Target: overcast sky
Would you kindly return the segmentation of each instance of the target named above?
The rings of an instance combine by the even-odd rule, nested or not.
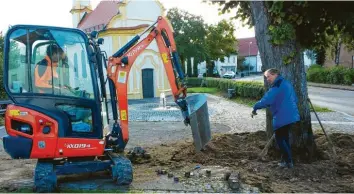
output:
[[[1,9],[0,14],[0,31],[4,32],[8,29],[8,25],[23,24],[50,25],[55,26],[72,27],[72,21],[70,12],[69,12],[72,7],[73,0],[1,0],[0,5]],[[201,3],[201,0],[159,0],[167,10],[174,7],[188,11],[190,13],[197,15],[201,15],[207,23],[214,24],[223,19],[227,19],[235,14],[233,11],[231,14],[219,16],[218,13],[218,7],[215,5],[209,5],[205,3]],[[236,30],[237,28],[236,36],[237,38],[250,37],[254,37],[254,29],[249,29],[246,27],[242,27],[241,23],[234,21]],[[96,7],[100,0],[90,0],[94,9]],[[149,0],[140,0],[144,2]]]

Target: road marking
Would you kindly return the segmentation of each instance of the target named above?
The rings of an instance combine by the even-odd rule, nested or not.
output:
[[[346,116],[346,119],[353,121],[354,121],[354,116],[346,113],[345,112],[337,111],[335,112],[338,112]]]
[[[345,122],[331,121],[321,121],[322,124],[326,124],[341,125],[354,125],[354,122]],[[311,121],[312,124],[319,124],[319,122],[317,121]]]

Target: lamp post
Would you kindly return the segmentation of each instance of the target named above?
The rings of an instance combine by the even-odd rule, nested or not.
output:
[[[253,42],[249,42],[249,56],[248,61],[249,65],[248,63],[249,67],[249,77],[250,75],[250,64],[251,66],[250,61],[250,46],[252,43]]]

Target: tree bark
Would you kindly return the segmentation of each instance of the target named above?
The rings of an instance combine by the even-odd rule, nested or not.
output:
[[[293,85],[299,101],[298,105],[301,121],[294,126],[290,135],[290,140],[292,144],[292,147],[295,152],[294,155],[299,155],[296,153],[300,153],[301,159],[312,159],[316,148],[312,131],[310,110],[309,105],[307,100],[308,96],[306,76],[303,57],[303,52],[301,48],[297,43],[296,40],[290,40],[283,44],[278,46],[271,45],[270,38],[268,32],[268,28],[270,24],[268,16],[268,11],[264,1],[250,1],[252,18],[254,24],[257,43],[261,57],[262,65],[262,72],[270,68],[275,68],[279,69],[284,78],[290,81]],[[267,132],[269,139],[273,133],[272,122],[272,117],[269,110],[267,110]],[[293,60],[290,64],[284,64],[282,58],[289,56],[293,51],[297,52]],[[264,79],[265,86],[268,90],[269,86]]]

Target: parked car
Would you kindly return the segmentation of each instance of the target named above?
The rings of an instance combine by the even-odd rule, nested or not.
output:
[[[233,71],[230,71],[226,72],[223,76],[223,78],[227,78],[230,79],[235,78],[235,73]]]

